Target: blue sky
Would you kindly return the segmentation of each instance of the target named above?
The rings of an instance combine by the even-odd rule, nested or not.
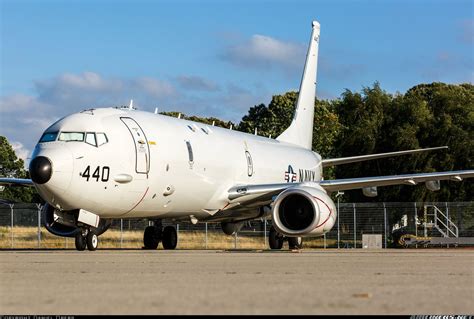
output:
[[[405,91],[416,84],[438,81],[450,83],[474,82],[474,2],[461,0],[343,1],[289,1],[285,0],[195,1],[25,1],[0,0],[1,19],[0,68],[0,134],[7,137],[22,157],[27,157],[43,130],[56,119],[85,108],[128,104],[130,98],[142,110],[176,110],[190,115],[213,116],[238,122],[251,106],[262,103],[269,104],[272,95],[298,89],[311,28],[311,20],[318,20],[321,24],[317,96],[321,98],[337,98],[346,89],[357,91],[378,81],[387,92]]]

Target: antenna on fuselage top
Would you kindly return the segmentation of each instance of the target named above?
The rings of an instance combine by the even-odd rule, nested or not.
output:
[[[212,124],[212,126],[215,126],[215,121],[213,121]]]
[[[257,128],[255,128],[255,132],[254,135],[257,135]]]
[[[133,99],[130,100],[129,109],[133,109]]]
[[[233,124],[231,124],[229,128],[231,131],[233,128]]]
[[[178,114],[178,119],[182,118],[181,117],[181,113]]]
[[[154,113],[154,114],[158,114],[158,108],[156,106]]]

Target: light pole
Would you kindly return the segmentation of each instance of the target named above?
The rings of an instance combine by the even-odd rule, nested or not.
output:
[[[337,242],[338,250],[340,247],[340,232],[339,223],[340,207],[339,209],[340,195],[341,197],[344,193],[345,192],[338,191],[336,195],[335,195],[337,199],[337,239],[338,237]]]

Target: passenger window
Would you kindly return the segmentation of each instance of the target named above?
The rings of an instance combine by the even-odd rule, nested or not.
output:
[[[95,134],[93,133],[86,133],[86,138],[85,142],[88,144],[95,146],[97,146]]]
[[[59,141],[78,141],[83,142],[84,140],[84,136],[85,134],[81,132],[61,132],[59,136]]]
[[[96,133],[97,143],[98,146],[100,146],[108,142],[107,136],[103,133]]]

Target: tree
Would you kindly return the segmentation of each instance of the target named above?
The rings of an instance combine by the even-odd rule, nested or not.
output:
[[[0,136],[0,176],[4,177],[23,178],[29,178],[29,174],[24,168],[24,160],[17,158],[17,157],[12,147],[5,136]],[[32,202],[33,199],[37,203],[40,198],[33,187],[11,186],[6,186],[1,193],[0,191],[0,198],[20,202]]]
[[[244,116],[238,126],[238,130],[253,134],[257,128],[257,134],[263,136],[271,136],[275,138],[281,134],[290,124],[293,116],[298,97],[298,92],[291,91],[281,95],[274,95],[268,107],[263,104],[257,105],[249,109],[248,114]],[[315,100],[315,111],[313,131],[313,138],[312,149],[320,154],[325,158],[333,155],[334,147],[334,143],[339,133],[340,127],[337,114],[334,111],[334,102],[327,101]]]

